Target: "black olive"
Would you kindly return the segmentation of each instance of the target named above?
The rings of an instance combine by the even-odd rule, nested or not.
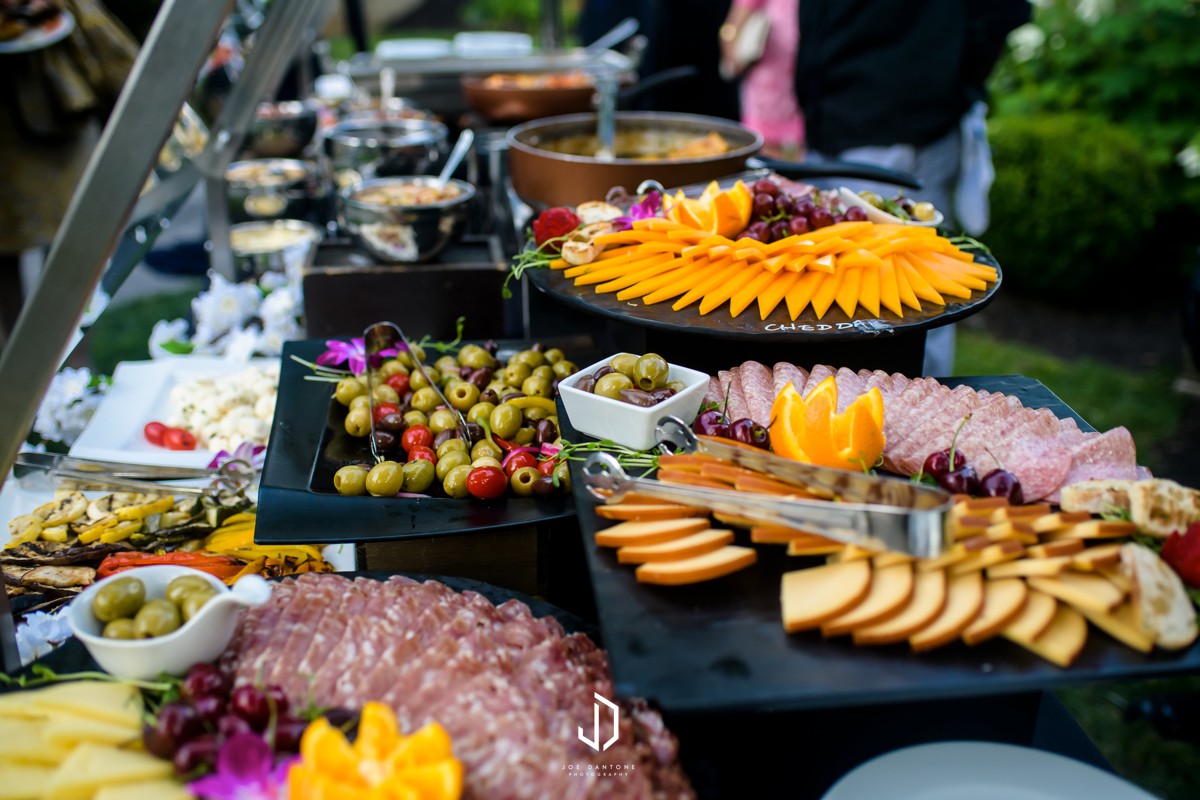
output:
[[[511,400],[521,398],[526,396],[523,392],[517,391],[508,393],[501,398],[501,402],[505,403]]]
[[[398,438],[392,433],[382,430],[377,430],[373,433],[376,450],[380,452],[386,452],[392,450],[395,446]]]
[[[403,414],[397,412],[393,412],[382,417],[376,424],[376,432],[386,432],[390,434],[402,433],[406,427]]]
[[[434,438],[433,447],[435,451],[447,440],[458,438],[458,430],[451,428],[440,431]]]
[[[606,365],[599,368],[593,373],[593,377],[597,380],[608,374],[610,374],[616,371],[610,366]]]
[[[490,355],[495,356],[498,351],[498,344],[494,339],[489,339],[484,342],[483,347]]]
[[[530,349],[535,352],[544,352],[546,348],[543,342],[535,342]]]
[[[546,443],[553,443],[558,437],[558,431],[554,422],[549,419],[542,419],[537,422],[534,441],[539,446]]]
[[[654,405],[659,401],[649,393],[638,389],[621,389],[619,393],[622,401],[634,405],[642,407],[649,407]]]
[[[575,388],[584,392],[592,393],[595,385],[596,379],[593,375],[585,375],[575,382]]]
[[[490,403],[494,405],[498,405],[501,402],[499,397],[494,390],[489,388],[482,391],[480,395],[479,402]]]
[[[476,443],[484,438],[484,430],[482,426],[476,423],[467,423],[466,426],[467,433],[469,438],[472,443]]]
[[[471,371],[466,380],[483,391],[491,381],[495,371],[492,368],[484,367]]]
[[[662,402],[671,397],[675,394],[675,390],[668,387],[664,387],[653,391],[650,394],[654,397],[656,402]]]
[[[533,493],[542,496],[553,494],[556,490],[551,476],[545,475],[541,475],[533,482],[532,487]]]

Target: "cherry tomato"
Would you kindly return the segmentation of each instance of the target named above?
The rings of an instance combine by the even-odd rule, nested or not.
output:
[[[400,408],[397,404],[388,402],[379,402],[374,405],[373,412],[373,417],[374,421],[377,425],[387,415],[393,413],[399,413]]]
[[[505,464],[504,469],[507,476],[511,478],[514,472],[519,469],[525,467],[536,467],[537,464],[535,456],[527,452],[522,452],[511,456]]]
[[[196,447],[196,440],[194,435],[189,431],[179,428],[167,428],[163,434],[163,445],[169,449],[174,450],[194,450]]]
[[[505,492],[508,486],[508,481],[502,469],[491,466],[476,467],[467,476],[467,490],[473,496],[480,499],[495,499],[501,497]]]
[[[548,458],[537,463],[537,470],[543,475],[552,476],[557,463],[555,459],[551,458]]]
[[[421,445],[417,445],[407,450],[408,461],[421,460],[426,460],[436,465],[437,459],[435,451],[430,447]]]
[[[150,421],[144,427],[143,431],[145,439],[152,444],[162,446],[164,434],[168,427],[159,421]]]
[[[403,397],[410,390],[410,379],[408,375],[403,373],[397,373],[390,376],[386,379],[386,383],[394,389],[399,396]]]
[[[430,428],[424,425],[414,425],[406,429],[402,435],[401,440],[401,446],[407,452],[418,446],[430,447],[433,441],[433,434]]]

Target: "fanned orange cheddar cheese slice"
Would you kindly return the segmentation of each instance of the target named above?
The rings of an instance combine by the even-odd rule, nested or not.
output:
[[[921,652],[937,648],[949,643],[957,638],[980,614],[984,600],[984,582],[981,574],[976,571],[951,577],[947,589],[946,603],[941,613],[931,622],[908,638],[913,651]]]
[[[683,517],[707,516],[710,512],[706,509],[672,504],[625,504],[596,506],[596,514],[603,518],[621,520],[656,520],[673,519]]]
[[[781,594],[784,628],[789,633],[818,627],[825,622],[842,614],[862,601],[869,591],[872,578],[870,561],[858,560],[837,563],[785,573],[782,582]]]
[[[900,612],[911,599],[914,586],[914,572],[910,564],[897,564],[882,568],[875,568],[869,592],[863,600],[844,613],[821,624],[821,633],[827,637],[847,635],[857,628],[869,626],[883,621]]]
[[[672,561],[643,563],[637,568],[635,574],[639,582],[663,585],[681,585],[711,580],[731,574],[752,565],[756,560],[756,551],[752,548],[730,545],[695,557]]]
[[[633,521],[621,523],[597,532],[595,539],[597,545],[604,547],[638,546],[655,544],[683,537],[709,528],[709,521],[705,517],[644,521]]]
[[[1025,605],[1028,594],[1028,588],[1024,581],[1017,578],[987,580],[985,585],[983,606],[979,615],[962,633],[963,641],[969,645],[975,645],[994,637],[1020,614]]]
[[[1082,651],[1086,643],[1087,633],[1087,624],[1083,616],[1071,606],[1059,604],[1050,624],[1042,634],[1031,640],[1014,637],[1006,630],[1006,637],[1057,666],[1065,668],[1071,665]]]
[[[657,544],[623,546],[617,553],[619,563],[632,563],[637,564],[650,562],[679,560],[701,555],[732,543],[734,539],[732,531],[725,529],[709,529]]]
[[[852,632],[854,643],[862,645],[880,645],[901,642],[921,630],[941,613],[946,603],[947,581],[945,573],[941,571],[919,573],[916,575],[913,594],[905,608],[894,616],[873,625],[857,628]]]

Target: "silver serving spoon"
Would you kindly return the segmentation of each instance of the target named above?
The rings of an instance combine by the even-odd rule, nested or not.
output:
[[[464,128],[457,140],[443,167],[436,180],[436,185],[438,189],[444,188],[472,145],[475,137],[474,132],[469,128]]]

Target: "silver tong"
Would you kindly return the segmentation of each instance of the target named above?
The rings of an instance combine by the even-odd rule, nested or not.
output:
[[[14,462],[13,473],[19,488],[32,491],[50,491],[67,488],[81,490],[101,487],[146,492],[165,492],[211,496],[242,492],[252,484],[256,472],[251,465],[241,460],[230,460],[217,469],[130,464],[45,453],[20,453]],[[176,481],[181,480],[207,480],[207,486],[160,485],[159,481]]]
[[[668,501],[707,508],[715,512],[753,521],[811,531],[834,540],[870,549],[900,552],[924,559],[940,555],[949,542],[949,516],[953,497],[941,489],[893,479],[799,463],[761,451],[698,438],[682,420],[667,415],[655,427],[659,443],[683,452],[710,455],[762,473],[796,487],[798,492],[814,493],[831,499],[825,500],[751,494],[729,490],[664,483],[659,480],[630,478],[610,454],[592,453],[583,466],[584,484],[595,497],[617,502],[631,491]]]

